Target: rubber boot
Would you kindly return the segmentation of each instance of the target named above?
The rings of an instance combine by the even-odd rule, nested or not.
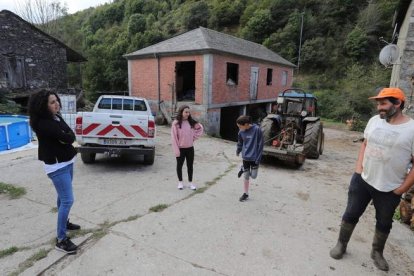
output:
[[[376,230],[375,232],[372,246],[371,257],[374,261],[375,266],[379,269],[383,271],[388,271],[389,267],[387,262],[384,258],[383,255],[384,247],[388,237],[388,234],[380,232],[381,231]]]
[[[353,224],[342,221],[338,240],[336,246],[330,250],[330,256],[335,259],[341,259],[346,251],[347,245],[349,241],[355,227],[355,224]]]

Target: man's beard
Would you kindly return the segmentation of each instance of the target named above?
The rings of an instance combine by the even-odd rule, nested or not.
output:
[[[395,106],[391,106],[388,110],[385,110],[383,109],[378,112],[384,112],[386,113],[381,113],[379,114],[381,119],[385,119],[387,122],[394,116],[395,116],[397,112],[397,108]]]

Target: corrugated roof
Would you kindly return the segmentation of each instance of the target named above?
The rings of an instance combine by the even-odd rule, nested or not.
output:
[[[295,65],[280,56],[262,45],[249,41],[226,34],[202,27],[193,30],[179,35],[153,45],[128,54],[124,55],[127,59],[132,59],[158,55],[167,55],[171,56],[188,52],[221,52],[265,61],[285,65],[291,67],[295,67]]]

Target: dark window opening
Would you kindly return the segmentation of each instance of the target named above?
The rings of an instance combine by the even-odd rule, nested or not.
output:
[[[234,63],[227,63],[227,70],[226,83],[229,85],[238,85],[238,77],[239,65]]]
[[[196,61],[188,61],[186,62],[176,62],[176,69],[175,67],[176,75],[176,97],[177,101],[195,101],[195,71]]]
[[[10,56],[6,56],[5,59],[3,67],[5,69],[4,73],[4,77],[7,82],[7,86],[11,88],[22,88],[26,87],[25,68],[24,62],[24,58],[22,57]]]
[[[267,74],[266,83],[268,86],[272,85],[272,79],[273,73],[273,69],[269,68],[267,70]]]

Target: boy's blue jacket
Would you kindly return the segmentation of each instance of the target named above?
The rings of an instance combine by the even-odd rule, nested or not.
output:
[[[237,156],[241,151],[243,160],[249,161],[253,161],[257,164],[259,164],[261,159],[264,145],[263,134],[259,126],[254,123],[250,128],[243,131],[239,131],[238,136],[237,150],[236,152]]]

